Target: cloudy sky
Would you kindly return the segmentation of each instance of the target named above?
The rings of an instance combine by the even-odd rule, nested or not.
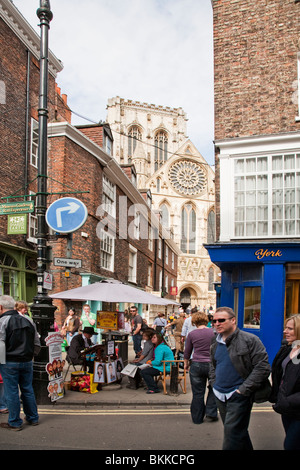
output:
[[[181,106],[187,115],[187,134],[209,164],[214,164],[213,137],[213,57],[212,34],[212,13],[211,0],[50,0],[53,19],[50,24],[49,39],[49,46],[52,51],[64,64],[64,70],[58,74],[57,81],[63,92],[68,95],[68,104],[73,111],[95,122],[106,119],[106,108],[108,99],[117,96],[138,101],[177,108]],[[40,0],[12,0],[15,5],[35,30],[40,34],[36,12],[40,4]],[[73,124],[89,123],[74,114],[72,120]]]

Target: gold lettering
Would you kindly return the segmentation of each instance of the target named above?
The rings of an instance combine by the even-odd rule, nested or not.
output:
[[[260,249],[255,252],[256,259],[260,260],[266,257],[280,257],[282,256],[282,252],[278,249],[276,252],[272,250],[273,251],[268,251],[268,249]]]

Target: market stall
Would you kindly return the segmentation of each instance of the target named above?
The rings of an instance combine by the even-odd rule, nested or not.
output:
[[[83,362],[83,369],[80,373],[72,372],[73,382],[73,386],[71,378],[71,389],[93,393],[100,390],[103,385],[122,381],[121,371],[128,363],[128,333],[124,332],[125,325],[124,312],[97,311],[97,328],[104,330],[102,334],[102,343],[86,349],[82,352]],[[98,301],[114,303],[152,304],[166,306],[170,304],[179,305],[178,303],[169,299],[161,298],[141,290],[115,280],[105,280],[52,295],[53,299],[86,301]],[[89,373],[87,370],[89,364]]]

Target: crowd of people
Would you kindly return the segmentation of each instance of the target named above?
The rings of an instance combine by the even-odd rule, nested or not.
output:
[[[184,367],[189,372],[192,394],[192,400],[190,410],[193,423],[200,424],[205,420],[218,421],[218,411],[224,428],[223,450],[252,450],[253,448],[248,430],[253,404],[271,401],[274,411],[281,414],[283,426],[285,433],[284,450],[300,450],[300,313],[288,318],[285,323],[283,343],[275,358],[271,367],[266,349],[258,336],[239,329],[234,311],[228,307],[218,307],[215,312],[204,313],[195,308],[187,316],[181,308],[178,316],[166,320],[161,312],[148,330],[143,332],[143,320],[134,306],[130,311],[133,316],[132,325],[133,345],[136,356],[135,363],[139,364],[139,358],[145,360],[146,354],[143,350],[142,337],[147,345],[147,359],[152,353],[152,358],[144,361],[149,367],[142,367],[138,374],[140,379],[135,383],[135,387],[146,385],[146,393],[152,394],[160,391],[154,378],[163,370],[163,361],[183,357]]]
[[[148,395],[160,392],[155,379],[163,370],[163,361],[172,361],[176,357],[182,359],[185,369],[189,371],[192,392],[191,415],[193,423],[200,424],[205,420],[218,421],[218,411],[224,428],[223,450],[253,450],[248,428],[253,404],[269,401],[273,404],[274,411],[280,414],[285,433],[284,450],[300,450],[300,313],[290,317],[285,321],[283,342],[271,366],[265,347],[257,335],[238,329],[235,312],[230,307],[220,307],[210,316],[194,307],[190,315],[186,315],[181,309],[178,313],[178,317],[165,319],[163,314],[159,314],[151,326],[145,324],[136,307],[132,306],[130,310],[133,344],[136,357],[132,362],[140,368],[134,386],[144,385]],[[0,428],[18,431],[23,428],[23,420],[20,415],[22,405],[26,424],[36,425],[40,422],[33,387],[33,359],[40,351],[40,340],[34,323],[28,314],[27,302],[15,302],[11,296],[1,295],[0,303],[0,414],[8,414],[8,423],[0,423]],[[70,309],[63,327],[75,349],[81,350],[92,343],[92,339],[95,334],[95,322],[88,305],[84,308],[84,318],[78,318],[74,310]]]

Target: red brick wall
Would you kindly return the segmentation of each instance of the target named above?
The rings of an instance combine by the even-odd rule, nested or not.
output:
[[[300,123],[295,122],[295,118],[298,114],[297,105],[293,99],[297,77],[297,54],[300,50],[299,37],[300,11],[300,4],[290,0],[238,0],[213,0],[214,23],[215,123],[215,140],[226,138],[294,131],[300,130]]]
[[[26,142],[26,126],[27,64],[28,58],[26,48],[5,23],[0,18],[0,80],[4,82],[6,93],[6,100],[4,104],[0,104],[0,158],[1,178],[0,197],[10,196],[16,192],[17,195],[28,194],[29,190],[36,191],[36,183],[37,169],[30,164],[30,155],[27,156],[27,148],[30,148],[30,139],[31,131],[30,126],[31,116],[38,121],[39,87],[39,61],[30,53],[29,96],[28,142]],[[66,120],[70,122],[71,114],[66,102],[65,96],[57,93],[54,77],[49,74],[48,88],[49,92],[48,106],[49,114],[49,120]],[[20,246],[32,248],[26,241],[26,236],[7,236],[7,216],[0,216],[0,236],[2,241]],[[26,158],[28,158],[27,167],[28,182],[32,182],[26,191],[24,187],[25,177]]]
[[[300,17],[300,4],[292,0],[213,0],[214,40],[215,140],[278,133],[300,131],[300,122],[296,122],[295,118],[299,113],[295,92],[297,81],[297,55],[300,51],[299,31]],[[215,160],[216,218],[216,231],[218,240],[220,230],[219,177],[219,153],[216,147]]]
[[[53,293],[81,286],[82,282],[79,272],[95,274],[99,276],[112,277],[124,282],[128,282],[129,243],[137,249],[137,285],[144,288],[147,284],[148,262],[154,262],[155,256],[154,251],[148,250],[148,239],[135,240],[129,237],[121,239],[118,228],[120,224],[125,223],[127,230],[133,219],[133,215],[128,215],[132,202],[127,197],[127,211],[119,211],[119,197],[125,196],[118,186],[116,190],[117,196],[115,254],[114,272],[108,271],[100,267],[100,241],[96,233],[97,227],[100,219],[96,214],[97,209],[101,202],[103,169],[95,157],[66,137],[50,137],[48,150],[49,163],[48,168],[55,181],[50,179],[48,185],[49,192],[70,191],[89,191],[89,194],[72,194],[73,197],[78,197],[86,206],[88,210],[88,219],[81,229],[73,233],[73,258],[82,260],[82,269],[70,269],[70,277],[65,277],[63,268],[51,266],[51,271],[54,276]],[[66,257],[67,242],[66,238],[52,237],[51,242],[54,257]],[[59,305],[59,309],[56,313],[56,319],[60,325],[67,311],[63,303],[55,301],[55,305]],[[175,269],[171,270],[171,252],[168,265],[164,268],[169,271],[169,281],[172,277],[176,278],[177,261],[175,258]],[[49,204],[60,196],[54,195],[49,200]],[[88,233],[88,238],[81,237],[81,232]]]

